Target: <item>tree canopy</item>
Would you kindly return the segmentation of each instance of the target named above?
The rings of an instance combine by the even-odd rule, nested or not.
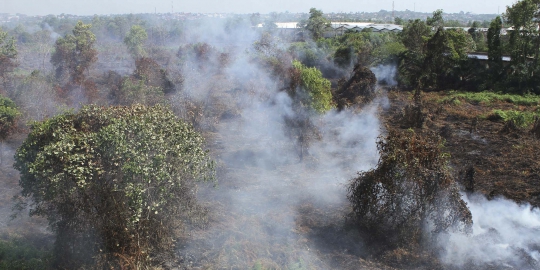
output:
[[[124,39],[124,43],[127,47],[129,52],[135,60],[146,55],[146,53],[143,47],[144,42],[149,38],[146,31],[141,25],[135,25],[131,27],[129,32]]]
[[[87,71],[92,64],[97,61],[97,52],[94,46],[96,39],[95,35],[90,30],[92,26],[89,24],[83,24],[80,20],[71,33],[57,40],[55,46],[55,51],[51,58],[51,62],[55,68],[57,79],[62,80],[66,79],[70,82],[77,84],[81,84],[84,80],[85,76],[83,72]]]
[[[9,38],[7,33],[0,28],[0,78],[5,85],[6,79],[7,81],[6,75],[13,71],[13,69],[17,66],[16,59],[18,52],[16,46],[14,37]]]
[[[304,23],[303,27],[311,33],[313,39],[316,40],[322,37],[323,37],[324,32],[325,28],[329,26],[331,21],[324,17],[323,12],[320,10],[315,9],[317,8],[311,8],[309,12],[310,16],[308,20]]]
[[[332,101],[331,84],[329,80],[324,78],[321,72],[316,68],[312,67],[310,68],[305,66],[298,61],[293,61],[293,68],[299,72],[300,76],[300,87],[305,90],[308,96],[306,103],[312,109],[319,113],[323,113],[335,107]]]
[[[33,124],[30,134],[16,153],[14,166],[21,172],[20,183],[23,195],[33,199],[31,214],[47,217],[51,226],[57,235],[55,254],[60,268],[77,268],[82,265],[108,262],[112,268],[123,268],[126,264],[142,266],[152,260],[152,255],[157,252],[171,250],[178,228],[182,228],[187,220],[202,218],[202,209],[197,205],[195,194],[196,190],[195,181],[213,179],[213,165],[203,147],[203,138],[189,125],[177,119],[169,109],[160,106],[150,107],[137,105],[130,107],[106,107],[86,106],[77,113],[68,112],[45,121]]]
[[[1,95],[0,96],[0,140],[5,139],[9,134],[15,124],[15,122],[20,113],[15,103],[10,99]]]

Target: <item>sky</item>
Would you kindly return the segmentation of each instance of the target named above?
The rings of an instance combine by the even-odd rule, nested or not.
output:
[[[308,12],[312,6],[326,13],[333,12],[372,12],[382,10],[392,11],[392,1],[396,11],[413,10],[421,12],[431,12],[437,9],[442,9],[448,13],[456,13],[461,11],[479,14],[488,14],[503,13],[508,5],[512,5],[516,0],[443,0],[439,1],[427,0],[344,0],[340,1],[316,0],[128,0],[4,0],[0,0],[0,13],[20,13],[28,15],[69,14],[77,15],[143,13],[151,13],[155,12],[162,13],[173,12],[220,13],[242,13],[299,12]]]

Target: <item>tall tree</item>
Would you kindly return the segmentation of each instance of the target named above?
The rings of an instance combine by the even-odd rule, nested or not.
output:
[[[10,99],[1,95],[0,96],[0,143],[1,145],[6,138],[13,130],[15,126],[17,118],[21,114],[17,108],[16,104]],[[0,165],[2,162],[2,156],[0,153]]]
[[[82,84],[85,79],[84,73],[89,69],[91,65],[97,61],[97,52],[94,46],[96,39],[95,35],[91,31],[91,24],[83,24],[80,20],[76,25],[71,34],[69,34],[64,37],[57,40],[55,46],[55,51],[51,58],[51,62],[56,70],[56,76],[59,81],[64,82],[70,82],[74,84]]]
[[[135,60],[145,56],[146,53],[143,47],[144,43],[148,38],[147,32],[142,26],[138,25],[133,25],[129,32],[124,39],[124,43],[127,47],[129,52]]]
[[[426,23],[418,19],[413,21],[409,21],[400,34],[401,40],[402,42],[409,51],[422,54],[424,53],[425,45],[427,40],[431,35],[431,29]]]
[[[440,27],[443,27],[445,22],[442,16],[443,12],[443,10],[439,9],[435,11],[434,11],[432,15],[434,16],[430,17],[427,17],[426,22],[426,24],[436,29]]]
[[[399,78],[402,85],[409,87],[417,88],[422,71],[422,66],[425,57],[426,43],[431,35],[431,28],[423,21],[418,19],[413,21],[409,20],[408,24],[404,28],[400,34],[401,41],[407,50],[403,53],[399,68]]]
[[[507,8],[505,15],[507,22],[514,28],[510,31],[509,46],[508,46],[511,58],[511,64],[512,72],[510,78],[510,88],[514,88],[519,92],[529,91],[537,87],[532,80],[537,67],[540,47],[539,30],[539,12],[540,0],[522,0]]]
[[[489,69],[490,75],[489,81],[492,82],[500,81],[500,77],[502,70],[503,66],[502,57],[503,52],[502,48],[501,37],[502,21],[500,16],[497,16],[491,23],[487,35],[488,51]]]
[[[0,28],[0,79],[2,80],[2,84],[4,88],[8,88],[8,76],[18,64],[17,64],[16,60],[18,52],[17,51],[15,40],[13,37],[9,38],[7,33]]]
[[[511,25],[513,29],[510,33],[510,51],[513,64],[525,64],[527,57],[536,55],[534,49],[535,39],[537,39],[538,33],[538,23],[537,21],[539,0],[524,0],[516,3],[510,7],[508,7],[505,15],[507,22]]]
[[[313,40],[318,40],[318,39],[323,37],[325,29],[330,26],[330,20],[324,17],[324,15],[322,11],[315,8],[311,8],[309,12],[310,16],[309,18],[303,27],[311,33]]]

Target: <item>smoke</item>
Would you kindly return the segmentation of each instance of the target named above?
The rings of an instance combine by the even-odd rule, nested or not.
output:
[[[53,27],[51,27],[48,23],[44,23],[42,26],[43,30],[46,30],[50,32],[50,38],[54,41],[55,41],[62,36],[61,35],[54,31]]]
[[[181,65],[185,77],[182,95],[186,94],[196,102],[202,102],[211,112],[206,118],[216,117],[220,119],[211,129],[208,122],[203,126],[213,131],[214,153],[219,165],[219,185],[217,189],[203,187],[200,193],[200,200],[210,208],[212,221],[207,229],[193,232],[192,237],[179,251],[185,263],[193,267],[220,265],[234,268],[271,267],[291,267],[301,265],[310,269],[328,267],[319,251],[317,237],[329,237],[333,230],[322,230],[316,238],[311,234],[316,226],[312,223],[338,226],[346,207],[346,183],[357,171],[369,169],[376,164],[378,156],[375,141],[380,132],[380,123],[377,115],[382,99],[358,112],[346,110],[340,112],[332,111],[322,115],[311,115],[310,121],[318,132],[310,135],[310,147],[302,148],[285,119],[300,117],[301,112],[285,91],[281,91],[283,84],[261,65],[254,47],[260,37],[258,32],[243,27],[231,28],[213,21],[202,23],[185,34],[191,44],[209,44],[204,49],[205,55],[184,53]],[[218,59],[224,52],[229,56],[230,62],[224,67]],[[185,43],[186,52],[193,46]],[[332,213],[323,217],[320,212]],[[275,52],[264,55],[270,58]],[[285,47],[277,43],[276,48]]]
[[[397,84],[396,78],[397,70],[397,66],[395,65],[381,65],[371,68],[371,70],[375,75],[380,84],[392,86],[396,86]]]
[[[519,204],[503,198],[497,198],[493,200],[488,200],[482,195],[477,194],[462,197],[468,203],[473,219],[473,231],[471,235],[453,234],[441,236],[441,244],[444,248],[441,258],[444,263],[462,268],[469,268],[473,265],[480,266],[503,267],[513,269],[538,269],[540,265],[540,210],[528,204]]]

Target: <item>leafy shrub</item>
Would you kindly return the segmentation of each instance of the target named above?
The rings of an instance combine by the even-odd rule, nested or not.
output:
[[[50,252],[43,250],[37,248],[31,244],[21,239],[15,239],[8,241],[0,240],[0,270],[7,270],[18,269],[22,270],[41,269],[51,269],[51,259]]]
[[[531,112],[526,112],[511,110],[501,110],[497,109],[492,112],[492,115],[488,116],[489,119],[495,120],[499,119],[505,122],[512,122],[516,126],[522,128],[526,127],[532,124],[535,120],[538,114]]]
[[[306,102],[312,109],[319,113],[323,113],[330,110],[334,107],[332,100],[331,85],[330,81],[324,78],[319,70],[315,68],[308,68],[298,61],[293,61],[293,68],[297,70],[300,74],[301,81],[300,86],[307,92],[308,98]]]
[[[450,92],[449,96],[441,100],[441,102],[445,102],[454,99],[458,98],[468,102],[472,104],[481,104],[488,105],[493,102],[497,101],[502,102],[506,102],[517,105],[531,106],[534,105],[540,105],[540,96],[534,95],[503,94],[491,92],[480,92],[476,93],[472,92]]]
[[[31,214],[47,217],[50,225],[57,235],[54,252],[58,268],[75,269],[83,265],[100,264],[105,268],[140,268],[152,262],[154,254],[171,251],[175,238],[181,233],[186,221],[203,220],[205,211],[196,202],[196,180],[213,179],[213,164],[202,147],[203,139],[192,127],[177,119],[171,111],[161,106],[151,107],[138,105],[130,107],[116,107],[106,108],[94,106],[85,107],[77,113],[65,113],[45,121],[34,123],[28,137],[17,151],[15,166],[21,174],[22,195],[33,198]]]
[[[16,119],[20,114],[15,103],[11,99],[4,97],[0,95],[0,139],[5,139],[15,124]]]
[[[375,243],[381,244],[384,248],[392,249],[400,247],[415,247],[421,244],[429,236],[454,229],[460,231],[467,231],[472,223],[471,214],[466,204],[461,198],[454,180],[448,170],[447,163],[447,157],[441,150],[443,142],[441,138],[432,134],[420,135],[411,130],[390,130],[388,135],[378,141],[378,147],[380,158],[377,167],[369,171],[361,172],[357,178],[351,180],[348,189],[348,199],[352,206],[352,216],[356,226],[368,236]]]

